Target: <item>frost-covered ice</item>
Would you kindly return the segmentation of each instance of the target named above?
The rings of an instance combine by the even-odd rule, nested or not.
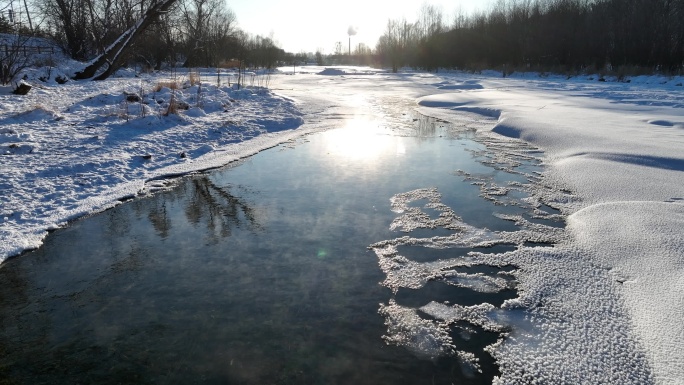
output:
[[[462,353],[446,331],[462,322],[500,335],[498,342],[486,348],[501,367],[502,375],[494,381],[498,384],[556,383],[598,383],[642,384],[654,382],[651,368],[639,340],[632,335],[627,310],[618,294],[619,288],[611,278],[612,272],[597,265],[590,255],[577,250],[576,241],[562,229],[532,222],[519,215],[499,215],[504,219],[515,222],[520,230],[508,232],[493,232],[463,224],[459,226],[441,226],[454,231],[453,235],[425,238],[400,237],[371,245],[386,276],[383,284],[395,292],[400,288],[419,290],[431,280],[486,293],[498,292],[512,287],[508,277],[478,273],[472,274],[458,271],[464,267],[489,266],[498,267],[515,266],[516,270],[506,274],[516,278],[518,297],[504,301],[500,307],[485,302],[472,306],[446,303],[430,302],[417,309],[398,306],[391,298],[388,305],[381,305],[380,314],[384,316],[387,327],[386,342],[407,348],[420,356],[454,356],[465,362]],[[427,262],[413,261],[401,254],[397,246],[406,245],[434,248],[474,248],[497,244],[517,244],[516,250],[500,254],[469,252],[466,256]],[[415,208],[414,218],[422,218],[424,225],[417,224],[406,229],[431,228],[431,220],[422,210],[439,203],[440,195],[435,189],[422,189],[398,194],[389,200],[399,216],[413,199],[427,201],[426,205]],[[555,243],[555,247],[525,246],[529,242]],[[529,192],[534,193],[536,186],[528,185]],[[422,312],[435,320],[421,318]],[[477,369],[477,361],[469,363]],[[533,204],[528,209],[534,214]]]
[[[655,81],[651,78],[634,78],[631,84],[597,84],[587,80],[491,79],[481,80],[482,89],[431,95],[420,99],[419,105],[442,118],[457,120],[464,114],[479,114],[495,118],[490,131],[507,137],[523,139],[544,151],[548,170],[543,176],[544,183],[571,190],[577,199],[552,202],[568,216],[569,238],[554,249],[531,253],[558,263],[558,271],[567,279],[539,292],[546,300],[557,297],[558,310],[568,311],[567,319],[547,318],[541,325],[549,335],[543,341],[531,334],[523,339],[513,338],[496,349],[495,355],[504,366],[502,383],[520,383],[516,370],[535,371],[537,379],[557,380],[566,377],[563,383],[638,383],[681,384],[684,380],[684,260],[684,204],[684,134],[681,124],[684,119],[681,79]],[[567,354],[581,345],[580,340],[611,323],[632,331],[633,336],[625,335],[622,341],[604,341],[605,347],[596,346],[586,351],[575,351],[576,357]],[[600,359],[590,365],[587,353],[619,363],[619,354],[636,354],[633,365],[641,365],[638,370],[627,370],[620,366],[592,369],[591,365],[606,364]],[[561,363],[571,371],[582,370],[586,377],[577,375],[575,382],[568,377],[547,376],[558,372]],[[520,278],[522,283],[535,281],[547,266],[540,263]],[[532,364],[536,352],[552,357],[543,365]],[[572,340],[565,346],[555,346],[549,341],[564,335]],[[638,355],[642,348],[653,376],[649,376]],[[610,368],[615,372],[602,378],[591,373]],[[529,314],[551,312],[547,304],[545,311],[533,310]],[[631,345],[637,353],[628,353]]]
[[[51,82],[31,81],[35,88],[26,96],[0,95],[0,241],[0,260],[40,245],[48,230],[57,228],[71,219],[117,205],[120,199],[134,196],[160,187],[159,179],[217,167],[302,135],[302,130],[296,130],[303,122],[301,114],[292,101],[274,94],[267,89],[258,87],[238,89],[229,85],[230,76],[223,73],[221,85],[215,73],[202,75],[201,83],[191,82],[188,75],[159,74],[152,76],[114,78],[98,82],[72,82],[62,85]],[[177,114],[165,114],[171,104],[176,106]],[[181,85],[177,90],[167,86],[174,83]]]
[[[532,159],[542,160],[544,171],[523,176],[531,182],[502,184],[477,175],[457,174],[481,187],[482,197],[504,205],[515,204],[530,210],[528,218],[566,219],[567,229],[539,225],[519,216],[501,216],[516,223],[520,230],[508,233],[497,233],[463,224],[456,212],[430,207],[439,193],[429,187],[388,197],[388,208],[396,210],[398,218],[389,226],[398,232],[398,237],[372,245],[387,279],[382,283],[391,288],[420,288],[429,280],[444,279],[459,267],[482,265],[514,265],[519,296],[487,315],[492,322],[510,328],[504,339],[487,349],[501,366],[500,384],[559,383],[681,384],[684,377],[683,271],[684,239],[681,235],[684,194],[684,103],[681,78],[633,77],[631,83],[599,82],[592,76],[569,79],[562,77],[516,76],[505,79],[495,73],[481,75],[401,73],[365,77],[348,75],[297,79],[315,92],[358,90],[375,110],[408,109],[405,99],[418,98],[418,111],[477,131],[478,139],[489,147],[487,154],[474,154],[494,168],[514,173],[516,163]],[[438,329],[429,328],[412,315],[427,311],[435,315],[436,304],[418,309],[404,309],[391,302],[380,308],[388,323],[387,341],[420,350],[423,339],[407,338],[410,320],[415,320],[421,336],[430,329],[437,333],[430,341],[440,341]],[[396,248],[403,245],[439,248],[485,247],[497,244],[517,244],[519,249],[503,254],[469,253],[466,258],[420,263],[401,255]],[[417,239],[406,231],[451,227],[452,235]],[[405,199],[421,195],[426,207],[399,207]],[[521,199],[511,198],[523,190],[531,195]],[[555,245],[551,247],[527,246],[527,242]],[[483,281],[463,282],[473,288]],[[398,330],[395,319],[403,320]],[[479,323],[473,316],[467,322]]]

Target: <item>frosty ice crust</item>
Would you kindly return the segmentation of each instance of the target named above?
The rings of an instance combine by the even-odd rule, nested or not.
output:
[[[539,339],[531,335],[515,337],[516,343],[503,342],[496,356],[503,367],[502,383],[525,383],[519,376],[568,383],[641,383],[678,384],[684,373],[684,357],[681,350],[684,325],[679,321],[684,313],[681,260],[684,250],[684,238],[680,236],[682,225],[682,200],[684,180],[681,151],[684,116],[677,79],[664,81],[648,77],[637,77],[628,85],[599,86],[589,80],[552,78],[545,81],[514,79],[505,82],[481,77],[482,90],[433,95],[418,99],[426,113],[455,121],[468,114],[493,117],[492,125],[478,129],[484,134],[522,139],[542,149],[547,171],[542,175],[544,183],[559,191],[572,190],[574,198],[551,197],[551,201],[568,216],[568,238],[552,249],[524,250],[513,253],[528,261],[536,259],[547,262],[532,266],[540,275],[530,275],[520,281],[539,282],[550,262],[568,261],[557,266],[557,275],[549,275],[538,295],[564,307],[566,316],[548,314],[549,310],[532,310],[544,316],[546,324],[538,326],[547,339]],[[540,351],[557,358],[550,361],[540,358],[524,362],[514,357]],[[604,325],[622,330],[612,339],[602,339],[602,332],[612,334]],[[589,344],[584,340],[588,334],[602,342]],[[570,342],[565,346],[552,344],[558,337]],[[441,86],[458,81],[444,81]],[[576,324],[568,320],[583,320]]]

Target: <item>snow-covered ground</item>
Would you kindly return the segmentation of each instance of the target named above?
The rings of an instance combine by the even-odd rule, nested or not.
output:
[[[412,73],[389,74],[367,69],[356,70],[313,68],[296,68],[296,76],[281,74],[254,80],[255,85],[270,83],[274,91],[259,87],[237,90],[207,74],[200,85],[191,85],[188,75],[125,77],[99,82],[72,82],[62,85],[37,83],[27,97],[0,94],[0,260],[40,245],[47,232],[78,216],[115,206],[122,199],[165,186],[164,177],[216,167],[312,131],[334,126],[340,110],[368,106],[380,109],[420,108],[421,112],[458,123],[472,116],[487,117],[492,123],[479,128],[487,134],[523,139],[544,151],[544,183],[573,194],[573,200],[547,196],[548,202],[568,216],[568,237],[554,248],[530,248],[501,257],[521,267],[521,302],[536,307],[526,309],[526,323],[519,323],[505,343],[491,348],[502,367],[501,383],[523,383],[532,377],[544,383],[631,383],[684,384],[684,224],[684,100],[682,78],[639,77],[628,83],[599,82],[597,76],[568,79],[562,77],[516,76],[503,79],[500,74]],[[165,114],[172,99],[185,102],[177,113]],[[142,101],[126,101],[126,93],[143,95]],[[181,85],[176,91],[163,85],[174,80]],[[616,363],[631,363],[632,367],[619,367]],[[531,298],[545,298],[539,305]]]
[[[271,75],[250,76],[247,83],[254,86],[237,90],[234,86],[235,78],[223,73],[219,82],[215,72],[199,76],[179,73],[136,77],[131,75],[99,82],[71,82],[61,85],[51,82],[32,81],[34,88],[25,96],[12,95],[7,92],[0,94],[0,223],[0,261],[26,250],[40,246],[48,230],[56,228],[77,217],[109,208],[128,197],[132,197],[163,186],[165,177],[217,167],[301,135],[293,130],[302,124],[301,114],[292,102],[258,85],[266,83]]]
[[[545,151],[546,175],[548,181],[571,190],[578,198],[570,202],[555,204],[568,215],[568,229],[573,237],[557,248],[568,255],[581,255],[597,267],[607,271],[621,299],[616,303],[626,308],[639,343],[643,344],[657,384],[684,384],[684,285],[684,120],[684,95],[681,79],[635,78],[630,84],[599,84],[589,81],[559,80],[482,79],[480,89],[428,96],[420,99],[419,104],[445,117],[465,111],[486,114],[498,118],[492,129],[495,133],[529,142]],[[445,80],[446,87],[465,83],[455,79]],[[571,287],[574,291],[593,294],[588,287]],[[566,308],[573,312],[573,306],[590,306],[588,299]],[[564,352],[546,352],[563,356]],[[614,304],[608,299],[603,304]]]

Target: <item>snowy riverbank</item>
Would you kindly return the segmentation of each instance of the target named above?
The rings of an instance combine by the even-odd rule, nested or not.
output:
[[[681,79],[636,78],[631,84],[600,84],[596,82],[559,79],[489,79],[469,82],[446,79],[440,88],[457,90],[459,85],[470,85],[465,90],[425,97],[418,102],[428,112],[451,120],[464,112],[482,114],[498,119],[491,131],[508,137],[521,138],[545,151],[546,182],[569,189],[578,197],[571,202],[553,202],[568,215],[568,228],[572,238],[549,255],[562,255],[569,260],[581,258],[600,269],[605,269],[620,299],[615,302],[604,297],[602,306],[626,307],[638,340],[644,347],[657,384],[681,384],[684,373],[684,327],[681,321],[684,311],[684,186],[684,102]],[[571,348],[540,352],[566,358],[549,361],[544,369],[544,357],[507,355],[510,366],[533,366],[528,363],[538,358],[536,370],[538,379],[548,373],[563,373],[562,367],[551,369],[552,365],[561,365],[571,371],[587,371],[588,367],[576,364]],[[584,285],[577,285],[582,279],[567,274],[568,294],[557,299],[565,302],[558,310],[579,316],[601,294]],[[541,333],[544,337],[518,336],[532,352],[536,343],[548,344],[548,338],[556,333]],[[624,372],[611,378],[638,383],[637,373]],[[597,348],[609,357],[624,348],[618,345]],[[578,323],[578,327],[591,328],[594,322],[610,323],[609,319],[587,320]],[[569,296],[584,291],[587,298],[568,302]],[[582,333],[561,333],[555,337],[580,337]],[[542,317],[546,312],[536,310],[532,312]],[[598,378],[586,372],[585,379]]]
[[[0,261],[29,249],[39,247],[48,230],[56,229],[68,221],[86,214],[103,210],[119,203],[121,199],[135,196],[165,185],[163,178],[218,167],[301,135],[292,131],[304,122],[294,103],[261,87],[237,89],[228,85],[228,75],[223,75],[223,84],[218,84],[215,74],[202,76],[202,83],[188,75],[159,74],[154,76],[115,78],[105,81],[69,82],[63,85],[34,82],[34,89],[26,96],[0,94]]]

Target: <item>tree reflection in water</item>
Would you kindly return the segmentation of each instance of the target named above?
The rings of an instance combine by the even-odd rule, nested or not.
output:
[[[172,227],[171,221],[168,214],[166,203],[165,201],[157,201],[150,210],[147,217],[150,221],[160,237],[167,238]]]
[[[221,186],[206,175],[183,180],[173,189],[146,199],[135,200],[96,216],[86,218],[48,238],[45,247],[5,262],[0,269],[0,346],[0,383],[68,383],[68,378],[77,375],[85,383],[144,383],[160,371],[164,372],[176,363],[149,358],[162,368],[144,368],[136,361],[123,357],[136,354],[137,360],[154,350],[156,355],[173,354],[173,346],[202,338],[184,329],[192,319],[198,330],[223,330],[212,323],[214,318],[195,319],[221,294],[222,287],[198,284],[197,277],[203,282],[219,282],[214,274],[222,275],[220,264],[195,264],[191,251],[202,250],[197,254],[210,253],[225,238],[237,235],[237,229],[256,231],[262,229],[256,210],[244,197],[254,192],[238,186]],[[205,247],[180,240],[184,237],[206,237]],[[189,265],[194,274],[187,274]],[[236,190],[245,193],[237,197]]]
[[[232,193],[233,186],[219,186],[206,175],[194,178],[166,193],[161,197],[156,197],[152,202],[141,205],[136,205],[136,211],[140,216],[146,215],[153,227],[161,238],[167,238],[171,233],[174,223],[173,210],[168,206],[180,201],[184,206],[183,211],[187,222],[197,229],[202,223],[206,225],[207,240],[212,244],[216,244],[220,239],[230,237],[234,230],[239,228],[254,231],[262,229],[257,217],[257,211],[243,198]]]
[[[233,228],[241,228],[245,227],[250,230],[259,230],[261,227],[257,220],[254,209],[244,200],[232,194],[228,187],[219,187],[207,177],[193,179],[192,183],[186,184],[186,189],[192,189],[192,191],[186,191],[182,194],[190,198],[187,203],[184,210],[187,219],[193,226],[197,226],[204,222],[208,230],[207,235],[210,243],[217,243],[220,239],[231,236]],[[162,214],[165,215],[165,209]]]

